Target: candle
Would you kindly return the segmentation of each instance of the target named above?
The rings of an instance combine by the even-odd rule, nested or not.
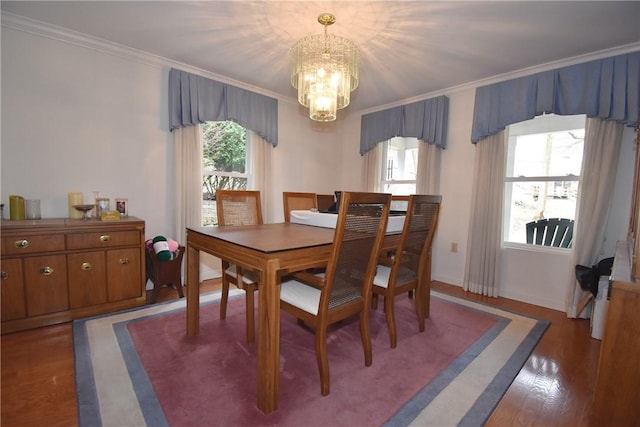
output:
[[[68,204],[69,218],[76,219],[83,219],[83,212],[72,207],[75,205],[79,205],[83,204],[83,192],[68,192]]]
[[[10,220],[25,220],[25,201],[22,196],[14,195],[9,195],[10,205]]]

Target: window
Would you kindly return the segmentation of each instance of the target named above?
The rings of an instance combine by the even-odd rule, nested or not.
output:
[[[575,220],[585,132],[585,115],[567,116],[545,115],[530,120],[512,125],[508,129],[509,135],[504,198],[504,225],[503,233],[505,242],[526,243],[526,223],[543,218],[566,218]]]
[[[418,140],[415,138],[395,137],[383,143],[383,152],[381,186],[382,192],[391,193],[395,195],[406,195],[415,194],[416,190],[416,180],[418,156]]]
[[[221,122],[206,122],[202,126],[203,160],[202,166],[203,174],[202,195],[203,193],[202,211],[203,225],[217,225],[217,215],[215,199],[215,193],[217,189],[232,189],[243,190],[247,189],[248,173],[248,142],[246,129],[235,122],[225,121]]]

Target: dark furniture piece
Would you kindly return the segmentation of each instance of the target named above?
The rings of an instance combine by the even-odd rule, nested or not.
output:
[[[159,260],[154,249],[147,247],[146,255],[147,259],[147,278],[153,282],[154,286],[149,301],[152,304],[156,302],[161,288],[164,286],[174,287],[178,292],[180,298],[184,297],[182,286],[182,278],[181,267],[185,251],[185,247],[180,245],[174,258],[169,260]]]

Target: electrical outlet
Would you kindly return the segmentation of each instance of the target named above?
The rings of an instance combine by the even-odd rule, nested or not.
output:
[[[458,244],[456,242],[452,242],[451,245],[451,252],[457,252],[458,248]]]

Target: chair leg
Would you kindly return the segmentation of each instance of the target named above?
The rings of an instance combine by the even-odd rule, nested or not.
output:
[[[418,295],[418,292],[416,291],[415,305],[416,309],[416,313],[418,320],[419,326],[419,330],[420,332],[424,332],[425,328],[425,322],[424,320],[426,316],[424,314],[424,309],[423,304],[425,299],[424,299],[423,295]]]
[[[315,332],[316,355],[320,378],[321,388],[321,395],[324,396],[328,395],[330,391],[329,368],[327,352],[326,337],[326,325],[322,326],[318,325]]]
[[[248,344],[253,344],[255,340],[254,321],[254,296],[255,288],[251,286],[247,286],[245,290],[246,306],[246,339]]]
[[[229,289],[229,282],[224,273],[223,272],[222,285],[222,291],[220,305],[220,319],[225,319],[226,317],[226,312],[228,299]]]
[[[397,344],[396,325],[395,321],[394,306],[394,299],[393,295],[386,295],[384,299],[384,307],[385,315],[387,322],[388,329],[390,341],[390,348],[396,348]]]
[[[158,295],[159,295],[162,285],[158,277],[154,276],[152,280],[154,285],[153,288],[150,299],[150,304],[152,304],[156,303]]]
[[[377,310],[378,306],[378,300],[379,298],[377,293],[372,293],[371,303],[371,307],[373,310]]]
[[[372,347],[370,331],[369,327],[369,312],[365,306],[360,313],[360,331],[364,354],[365,366],[372,366]]]

